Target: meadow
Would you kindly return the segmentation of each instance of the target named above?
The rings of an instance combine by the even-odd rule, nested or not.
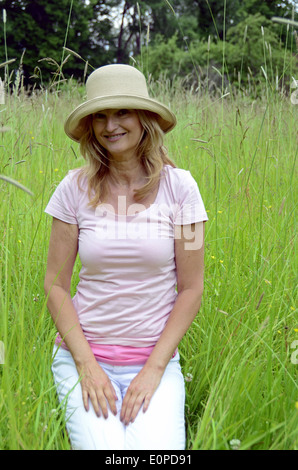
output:
[[[213,97],[204,90],[185,90],[178,80],[174,87],[167,82],[151,83],[152,93],[166,103],[170,103],[178,118],[178,125],[165,142],[171,157],[178,167],[189,169],[198,183],[209,217],[206,227],[205,254],[205,287],[202,304],[196,319],[180,345],[180,352],[187,393],[186,402],[187,450],[297,450],[298,408],[297,372],[298,368],[298,332],[296,300],[295,219],[296,194],[295,165],[297,153],[297,106],[290,100],[290,94],[281,93],[264,86],[264,93],[259,99],[251,99],[248,93],[220,91]],[[0,180],[1,227],[0,238],[0,338],[3,356],[0,366],[0,450],[69,450],[70,446],[64,429],[63,410],[58,404],[50,368],[52,348],[56,331],[46,307],[43,286],[51,221],[44,209],[54,189],[69,170],[84,164],[77,145],[64,135],[63,123],[66,116],[82,98],[83,90],[71,81],[59,89],[36,91],[28,97],[20,88],[12,93],[0,107],[0,136],[1,174],[30,190],[32,194],[4,179]],[[80,264],[77,260],[72,289],[74,293]]]

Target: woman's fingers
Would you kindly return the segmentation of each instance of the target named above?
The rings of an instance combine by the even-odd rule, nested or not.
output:
[[[141,395],[135,396],[132,392],[128,391],[123,401],[120,419],[125,425],[134,420],[140,407],[141,407],[143,400]]]
[[[127,425],[129,422],[133,422],[135,419],[143,404],[144,413],[148,408],[151,399],[160,382],[162,375],[159,371],[154,370],[144,366],[132,381],[128,388],[122,404],[120,418],[123,423]]]
[[[117,413],[116,400],[117,402],[118,398],[112,384],[111,384],[106,394],[106,398],[108,402],[110,408],[113,414],[116,415]]]
[[[105,417],[106,410],[101,406],[101,402],[99,398],[98,399],[98,395],[95,390],[91,390],[89,393],[90,400],[94,410],[97,416],[100,417],[102,413]]]
[[[127,426],[130,422],[134,422],[135,419],[143,404],[143,411],[145,412],[149,405],[151,398],[152,397],[148,394],[146,395],[142,393],[135,397],[132,394],[130,400],[126,403],[123,402],[122,413],[120,418],[122,422]],[[146,408],[145,410],[144,406],[146,402]]]
[[[101,390],[103,391],[97,391],[97,395],[99,406],[102,411],[104,417],[107,418],[108,416],[108,404],[112,413],[115,415],[117,414],[116,402],[117,398],[115,391],[112,385],[109,383],[106,387]]]
[[[87,412],[89,411],[89,395],[87,391],[82,388],[82,396],[84,407]]]
[[[104,418],[108,418],[108,407],[115,416],[117,413],[116,403],[117,397],[115,390],[108,377],[100,368],[91,371],[87,371],[89,373],[82,377],[81,383],[83,404],[86,411],[89,411],[89,405],[91,401],[91,403],[97,416],[104,416]]]

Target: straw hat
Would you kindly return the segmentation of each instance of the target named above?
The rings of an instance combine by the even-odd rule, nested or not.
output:
[[[68,117],[65,123],[64,128],[67,135],[72,139],[78,142],[82,134],[84,127],[84,118],[93,113],[106,109],[134,109],[147,110],[156,113],[158,121],[162,129],[166,133],[173,129],[176,124],[176,117],[168,107],[149,97],[146,80],[143,74],[135,68],[131,66],[122,64],[113,64],[101,67],[95,70],[89,77],[86,83],[87,100],[76,108]]]

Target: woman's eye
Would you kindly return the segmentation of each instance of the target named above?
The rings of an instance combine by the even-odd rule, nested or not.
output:
[[[95,113],[94,115],[94,119],[99,120],[101,120],[105,118],[104,114],[99,113]]]
[[[128,114],[129,112],[129,110],[125,109],[121,109],[120,111],[119,109],[118,115],[120,116],[124,116]]]

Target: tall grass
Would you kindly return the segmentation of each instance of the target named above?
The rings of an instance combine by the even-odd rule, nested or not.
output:
[[[186,414],[187,420],[187,444],[189,449],[230,449],[232,440],[237,438],[240,449],[297,449],[297,365],[293,359],[292,343],[297,339],[295,276],[295,163],[297,152],[296,129],[297,109],[288,98],[275,96],[256,102],[232,94],[217,102],[205,96],[187,96],[177,87],[176,94],[166,86],[159,90],[163,98],[171,97],[178,119],[178,127],[168,138],[166,144],[177,165],[190,170],[199,185],[209,216],[206,226],[205,289],[202,307],[193,325],[183,340],[180,349],[187,390]],[[61,124],[65,115],[81,99],[73,86],[58,95],[45,93],[36,96],[12,95],[1,109],[1,123],[10,130],[1,134],[1,173],[21,183],[34,193],[33,197],[5,181],[0,182],[1,211],[0,338],[5,347],[5,363],[0,366],[0,448],[5,449],[70,449],[63,425],[63,411],[58,404],[50,369],[51,353],[55,332],[45,305],[43,285],[51,220],[42,212],[53,190],[69,169],[82,165],[77,146],[65,138]]]

